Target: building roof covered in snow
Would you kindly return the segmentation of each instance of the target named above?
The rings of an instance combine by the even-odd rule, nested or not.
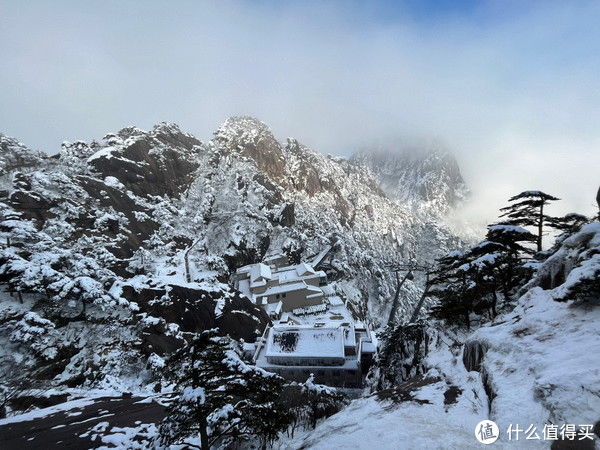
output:
[[[257,296],[269,296],[284,293],[301,290],[308,290],[314,293],[309,295],[316,295],[314,294],[322,295],[322,290],[318,287],[306,284],[306,283],[302,281],[297,283],[277,285],[272,287],[267,288],[263,293],[257,294]]]
[[[344,358],[344,332],[343,328],[316,328],[312,326],[283,326],[281,327],[274,327],[270,330],[266,352],[267,357],[276,356],[306,358],[329,358],[333,357],[338,358]]]
[[[325,272],[321,271],[316,271],[310,266],[306,264],[302,263],[295,266],[290,266],[283,268],[279,270],[274,274],[278,279],[280,283],[285,283],[307,278],[324,277],[326,276]]]
[[[272,278],[272,274],[271,270],[269,266],[261,263],[253,264],[250,268],[250,279],[252,283],[259,281],[263,281]]]
[[[274,316],[278,316],[281,314],[283,306],[283,303],[284,302],[280,301],[278,302],[265,305],[265,310],[269,316],[276,315]]]

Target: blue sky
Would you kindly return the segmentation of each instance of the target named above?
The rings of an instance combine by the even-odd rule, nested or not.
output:
[[[403,20],[408,17],[416,21],[430,23],[451,18],[461,18],[472,19],[478,16],[485,6],[484,2],[473,0],[458,0],[454,1],[450,0],[416,0],[400,1],[386,0],[388,1],[373,2],[371,7],[376,11],[377,19],[384,22],[388,21]]]
[[[177,122],[184,129],[206,140],[228,115],[251,114],[268,123],[280,139],[293,135],[319,152],[347,155],[356,147],[389,138],[443,145],[456,152],[466,177],[476,195],[473,212],[489,221],[508,196],[519,190],[541,188],[564,198],[563,209],[593,212],[592,198],[598,184],[597,168],[600,164],[600,81],[600,6],[599,2],[511,1],[397,1],[369,2],[336,0],[295,2],[255,1],[37,1],[19,2],[0,0],[0,130],[36,148],[55,153],[63,140],[92,139],[131,124],[145,129],[162,120]]]

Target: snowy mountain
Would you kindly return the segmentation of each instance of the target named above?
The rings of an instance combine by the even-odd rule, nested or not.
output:
[[[58,156],[47,157],[10,138],[2,136],[1,181],[6,188],[0,201],[1,224],[0,281],[3,288],[0,331],[5,395],[9,395],[25,376],[37,378],[36,386],[49,388],[108,386],[135,391],[152,388],[161,358],[179,344],[182,334],[218,326],[223,333],[252,341],[262,330],[267,319],[262,311],[226,284],[231,273],[240,266],[259,261],[268,253],[283,252],[293,261],[306,260],[331,246],[322,264],[339,295],[348,300],[357,315],[376,326],[387,322],[397,282],[388,265],[407,257],[427,262],[460,242],[445,226],[415,216],[410,208],[387,198],[367,169],[337,157],[326,156],[306,148],[294,138],[280,144],[265,124],[250,117],[235,117],[226,121],[205,144],[172,124],[160,123],[148,132],[131,126],[92,142],[64,143]],[[411,312],[422,290],[419,278],[405,284],[398,301],[397,318]]]
[[[381,189],[391,198],[397,200],[401,203],[412,205],[416,211],[442,216],[458,206],[467,196],[469,191],[462,177],[458,163],[452,154],[437,147],[406,147],[399,144],[388,144],[372,148],[366,147],[353,155],[350,161],[356,164],[368,167],[373,173]]]
[[[333,248],[323,263],[331,279],[336,280],[340,293],[351,302],[362,317],[376,321],[382,312],[389,313],[389,299],[393,297],[396,281],[386,265],[408,257],[430,259],[459,241],[442,225],[415,217],[410,209],[389,200],[380,190],[368,171],[341,158],[326,156],[310,150],[292,138],[284,144],[277,142],[267,126],[253,118],[237,117],[228,120],[218,129],[213,140],[200,147],[197,154],[195,178],[181,199],[177,214],[156,233],[165,241],[190,239],[195,242],[189,257],[197,271],[211,270],[221,273],[227,273],[237,267],[260,260],[265,254],[283,252],[293,261],[306,260],[328,246]],[[401,300],[400,312],[410,310],[419,293],[418,281],[407,285]]]
[[[467,191],[454,159],[437,151],[418,155],[362,154],[350,160],[319,154],[291,138],[279,143],[265,124],[251,117],[232,117],[219,127],[210,141],[204,143],[172,124],[160,123],[148,132],[130,126],[97,141],[64,143],[57,157],[48,157],[2,135],[0,210],[0,414],[12,416],[0,420],[0,437],[18,446],[27,438],[32,420],[57,442],[75,438],[59,428],[73,416],[86,417],[69,425],[86,444],[148,449],[154,442],[167,403],[162,402],[171,387],[163,376],[169,355],[206,330],[233,338],[236,346],[226,347],[227,369],[240,376],[251,372],[267,379],[272,376],[248,365],[231,348],[250,348],[270,321],[264,311],[234,289],[229,278],[236,269],[282,252],[293,263],[317,259],[328,277],[330,294],[342,298],[355,315],[380,333],[380,346],[363,395],[336,414],[325,418],[349,402],[330,389],[313,383],[295,385],[298,414],[306,414],[306,397],[316,403],[309,423],[318,424],[315,430],[297,429],[295,436],[275,435],[275,448],[474,448],[474,426],[485,417],[497,422],[503,434],[496,445],[519,449],[520,442],[507,441],[506,428],[512,423],[522,427],[573,424],[598,424],[600,365],[597,354],[600,229],[595,222],[561,236],[553,247],[526,264],[529,278],[498,303],[498,315],[474,317],[472,330],[435,320],[406,323],[423,291],[423,274],[407,278],[394,301],[398,280],[393,267],[410,261],[422,266],[465,244],[443,224],[443,215],[458,204]]]

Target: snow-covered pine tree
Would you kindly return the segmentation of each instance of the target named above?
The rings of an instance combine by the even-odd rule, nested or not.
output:
[[[488,232],[485,240],[464,251],[454,251],[439,259],[430,281],[429,295],[438,298],[438,303],[431,308],[431,315],[436,318],[443,319],[450,323],[461,323],[461,317],[470,329],[470,316],[473,312],[481,314],[488,310],[495,317],[499,291],[508,299],[513,288],[523,281],[521,266],[522,255],[533,252],[521,243],[526,242],[535,242],[538,237],[520,226],[501,223],[488,226]]]
[[[0,203],[0,246],[4,246],[8,247],[15,246],[21,246],[26,243],[31,242],[35,239],[35,235],[37,230],[32,221],[24,219],[21,213],[16,211],[11,207],[4,203]]]
[[[476,267],[470,267],[468,252],[454,251],[437,260],[437,265],[430,279],[429,295],[437,298],[438,302],[432,307],[430,313],[432,317],[445,320],[449,323],[459,323],[464,320],[466,327],[470,329],[470,316],[475,301],[478,297],[478,286],[475,280],[478,276]]]
[[[134,252],[133,256],[129,259],[129,263],[126,269],[133,274],[137,275],[140,274],[152,274],[153,261],[151,252],[144,247],[140,247],[139,249]]]
[[[331,416],[340,410],[345,403],[345,397],[334,389],[330,387],[314,383],[314,376],[312,373],[307,380],[302,386],[301,395],[306,398],[307,414],[307,418],[311,427],[315,428],[319,419]]]
[[[208,449],[217,443],[238,442],[247,439],[260,439],[263,447],[276,438],[279,432],[287,429],[292,419],[291,414],[276,402],[285,383],[281,377],[245,363],[240,357],[234,342],[230,338],[218,336],[216,330],[208,330],[193,337],[190,343],[179,350],[169,359],[165,371],[165,376],[174,383],[179,395],[167,409],[167,415],[160,427],[160,440],[162,445],[171,445],[181,443],[194,436],[199,436],[201,449]]]
[[[426,321],[418,321],[410,323],[389,324],[378,336],[378,346],[375,361],[367,377],[367,383],[373,392],[392,388],[409,379],[423,374],[426,370],[425,359],[428,353],[429,345],[429,337],[426,327]]]
[[[538,236],[521,227],[504,223],[500,223],[488,226],[488,232],[486,238],[489,241],[503,245],[501,252],[503,257],[499,261],[495,271],[498,281],[501,283],[505,297],[509,299],[511,290],[520,284],[524,282],[529,272],[524,270],[522,266],[523,258],[534,253],[531,249],[522,244],[532,242],[537,242]]]
[[[508,225],[512,225],[524,227],[528,226],[537,228],[537,236],[536,243],[538,252],[542,251],[543,233],[544,224],[549,217],[544,211],[544,206],[551,201],[560,200],[553,196],[537,190],[532,190],[523,192],[510,198],[508,202],[515,202],[508,206],[500,209],[504,212],[500,217],[506,217],[504,223]]]
[[[487,310],[491,310],[490,311],[493,318],[497,313],[498,295],[498,291],[502,291],[508,298],[508,292],[511,286],[509,277],[506,276],[507,263],[510,259],[507,255],[507,247],[500,243],[488,240],[485,240],[470,248],[466,254],[466,258],[469,261],[458,269],[466,272],[470,275],[472,283],[476,284],[477,290],[473,293],[478,296],[473,303],[473,313],[482,314]]]

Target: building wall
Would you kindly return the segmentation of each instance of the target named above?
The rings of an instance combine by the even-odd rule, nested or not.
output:
[[[251,287],[250,290],[252,294],[260,294],[264,292],[269,288],[275,286],[279,285],[278,284],[275,280],[266,280],[266,282],[264,285],[255,287]]]
[[[289,356],[277,357],[279,356],[267,356],[267,361],[272,364],[290,366],[340,366],[344,365],[345,359],[344,357],[334,358],[320,357],[322,358],[308,358]]]
[[[306,278],[302,280],[307,284],[318,287],[320,286],[320,277],[318,276],[313,276],[310,278]]]
[[[337,387],[358,388],[362,387],[363,381],[362,373],[360,369],[350,370],[345,370],[325,367],[321,368],[306,368],[290,366],[290,367],[281,368],[265,367],[266,371],[274,372],[291,381],[304,382],[307,380],[311,373],[314,375],[316,383]]]
[[[297,291],[293,291],[285,293],[285,297],[280,296],[278,299],[276,295],[268,296],[268,303],[274,303],[282,300],[283,305],[282,312],[289,312],[297,308],[308,306],[317,305],[323,303],[323,296],[319,296],[312,298],[307,298],[307,296],[315,293],[306,289],[302,289]]]

